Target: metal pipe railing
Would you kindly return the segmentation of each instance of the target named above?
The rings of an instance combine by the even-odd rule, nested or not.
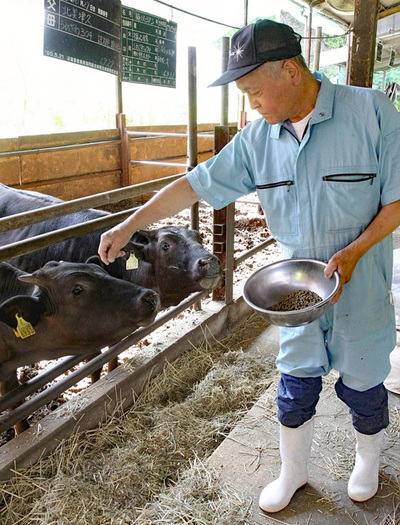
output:
[[[124,350],[194,303],[198,307],[200,300],[207,292],[193,295],[171,310],[145,330],[139,330],[135,334],[94,358],[90,362],[46,390],[13,410],[0,420],[0,432],[13,425],[59,395],[78,381],[97,370],[107,362],[115,358]],[[129,186],[125,188],[51,206],[0,219],[0,232],[18,228],[87,209],[91,207],[96,207],[157,190],[185,174],[180,174],[147,183]],[[189,48],[190,77],[189,104],[189,117],[188,133],[168,134],[153,132],[144,134],[154,136],[184,136],[188,138],[188,164],[156,160],[144,161],[130,160],[129,155],[129,138],[135,136],[143,136],[143,132],[130,132],[126,129],[125,120],[121,118],[119,123],[121,151],[125,149],[125,155],[123,172],[125,181],[129,183],[129,164],[140,164],[182,167],[188,170],[193,168],[197,163],[197,136],[210,137],[210,133],[197,134],[197,110],[195,88],[195,48]],[[50,232],[8,245],[0,248],[0,261],[6,260],[103,228],[117,224],[139,208],[135,208],[85,222],[80,224]],[[48,371],[3,397],[0,407],[7,408],[23,400],[27,395],[65,371],[65,367],[72,366],[86,357],[76,356],[65,360]],[[191,212],[192,226],[198,223],[198,204]]]
[[[70,144],[57,146],[53,146],[42,148],[34,148],[4,152],[0,152],[0,158],[7,157],[41,153],[67,150],[70,149],[74,149],[78,147],[86,148],[88,147],[101,145],[116,144],[120,143],[120,140],[116,139],[107,139],[105,140],[100,140],[92,142],[87,142]],[[161,132],[137,131],[131,131],[127,130],[127,136],[145,137],[149,136],[160,137],[187,137],[188,133],[173,132],[169,133]],[[200,138],[212,138],[214,132],[201,132],[196,135]]]
[[[0,262],[6,261],[15,257],[27,254],[37,250],[51,245],[96,231],[102,228],[111,227],[115,225],[129,216],[139,208],[137,207],[119,212],[103,217],[84,222],[76,225],[59,229],[54,231],[39,235],[1,247],[0,248]]]
[[[140,329],[123,341],[112,347],[56,384],[7,414],[0,421],[0,432],[10,427],[59,395],[78,381],[97,370],[120,353],[136,343],[142,338],[198,301],[208,293],[200,292],[190,297],[157,319],[155,323],[145,329]],[[54,379],[89,356],[73,356],[64,360],[47,371],[2,397],[0,401],[0,411],[20,401],[48,382]],[[234,269],[248,258],[275,242],[272,236],[235,259],[233,247],[234,225],[234,203],[227,222],[228,252],[226,271],[226,303],[233,301],[233,275]],[[21,255],[33,250],[33,244],[37,250],[37,244],[49,246],[61,230],[37,237],[35,242],[29,241],[22,241],[6,247],[0,248],[0,260],[5,260],[17,254]],[[77,232],[81,233],[96,229],[100,222],[104,226],[104,217],[70,228],[64,228],[61,235],[63,239],[75,237]],[[126,216],[130,215],[135,209],[117,213],[105,218],[109,225],[116,224]],[[85,227],[91,222],[89,230]],[[71,230],[67,235],[64,230]],[[44,239],[43,243],[40,237]]]
[[[208,292],[198,292],[182,302],[168,312],[158,317],[154,323],[148,327],[139,329],[131,335],[102,353],[83,366],[22,405],[16,408],[0,419],[0,433],[9,428],[55,398],[82,379],[99,369],[121,353],[190,306],[197,303],[202,298],[206,296]],[[19,402],[42,386],[90,356],[72,356],[65,359],[47,371],[39,375],[0,398],[0,412]],[[271,237],[249,250],[235,260],[228,251],[227,266],[232,278],[228,277],[226,284],[227,303],[232,302],[233,280],[233,269],[249,258],[276,241]],[[234,228],[233,220],[228,220],[228,233]],[[228,260],[233,262],[228,264]]]
[[[271,237],[253,247],[245,252],[240,256],[235,259],[235,268],[247,259],[251,257],[263,249],[267,247],[272,244],[276,243],[276,241],[271,235]]]
[[[147,160],[137,161],[139,160],[129,160],[129,164],[147,165],[169,166],[176,167],[187,167],[187,163],[177,163],[165,161]]]
[[[166,138],[173,137],[188,137],[190,133],[178,132],[154,132],[132,131],[126,130],[126,134],[129,136],[143,136],[143,138],[148,137],[162,137]],[[213,132],[201,132],[197,133],[197,138],[213,138]]]
[[[200,301],[208,292],[202,292],[193,295],[159,318],[149,327],[139,330],[129,337],[118,343],[49,388],[15,408],[0,420],[0,432],[14,425],[62,393],[68,388],[116,357],[133,344],[193,304],[199,307]],[[179,174],[149,183],[144,183],[97,195],[51,206],[16,215],[0,220],[0,232],[21,227],[98,206],[157,190],[185,174]],[[8,245],[0,248],[0,262],[59,242],[116,224],[130,215],[139,208],[135,208],[75,225],[50,232]],[[184,167],[189,170],[197,163],[197,109],[193,99],[195,95],[192,89],[189,93],[191,119],[190,117],[187,134],[177,134],[188,137],[188,164],[159,161],[137,161],[129,159],[129,136],[144,135],[139,132],[129,132],[121,120],[121,145],[126,144],[127,164],[143,164]],[[2,409],[14,406],[47,382],[56,378],[67,369],[88,356],[74,356],[64,360],[59,364],[3,397],[0,404]],[[191,212],[193,226],[193,218],[196,214],[195,222],[198,227],[198,205],[196,210]],[[195,75],[195,68],[191,67],[191,76]],[[172,136],[157,133],[156,135]],[[195,80],[191,79],[192,87]],[[208,137],[210,134],[201,134]],[[189,53],[193,53],[193,48]]]
[[[10,391],[0,397],[0,412],[14,406],[27,397],[35,392],[40,388],[80,363],[87,358],[89,358],[92,354],[87,356],[81,355],[71,356],[64,359],[52,367],[48,369]]]
[[[69,201],[63,202],[49,206],[5,217],[0,219],[0,233],[62,216],[91,208],[98,207],[141,195],[145,193],[150,193],[153,191],[157,191],[169,183],[174,181],[186,174],[185,172],[153,181],[136,184],[131,186],[97,194]]]
[[[0,152],[0,158],[5,157],[26,155],[27,154],[34,154],[43,153],[51,151],[59,151],[71,149],[75,149],[79,147],[88,147],[107,144],[119,144],[121,140],[113,139],[108,140],[91,142],[78,143],[56,146],[52,146],[44,148],[34,148],[22,150],[17,150],[9,152]]]

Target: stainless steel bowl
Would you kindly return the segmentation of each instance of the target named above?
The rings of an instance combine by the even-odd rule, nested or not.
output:
[[[328,264],[314,259],[289,259],[272,263],[254,272],[246,281],[243,292],[245,301],[266,320],[275,325],[291,327],[305,325],[320,317],[331,303],[340,285],[340,276],[336,271],[330,279],[325,277],[324,270]],[[314,305],[300,310],[282,311],[269,310],[268,308],[282,301],[285,296],[298,290],[307,290],[317,293],[323,300]]]

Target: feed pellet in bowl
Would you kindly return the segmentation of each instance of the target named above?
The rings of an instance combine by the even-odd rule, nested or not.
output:
[[[287,295],[279,302],[268,307],[267,309],[273,311],[290,311],[299,310],[312,306],[323,300],[317,293],[307,290],[297,290]]]

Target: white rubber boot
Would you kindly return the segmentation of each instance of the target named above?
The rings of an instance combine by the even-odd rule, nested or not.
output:
[[[358,502],[363,502],[368,500],[374,496],[378,490],[379,478],[379,463],[382,443],[384,435],[384,430],[372,435],[361,434],[355,430],[357,442],[356,447],[356,456],[355,465],[349,480],[348,487],[348,494],[351,499]]]
[[[312,418],[298,428],[292,428],[280,425],[280,452],[282,464],[279,478],[266,486],[260,494],[259,505],[262,510],[269,513],[277,512],[285,508],[290,502],[295,492],[300,488],[306,485],[308,478],[308,465],[314,429],[314,418]]]

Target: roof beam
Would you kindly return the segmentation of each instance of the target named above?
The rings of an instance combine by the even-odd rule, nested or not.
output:
[[[379,12],[378,18],[380,19],[390,16],[399,12],[400,12],[400,3],[395,6],[393,6],[384,10],[384,11]]]

